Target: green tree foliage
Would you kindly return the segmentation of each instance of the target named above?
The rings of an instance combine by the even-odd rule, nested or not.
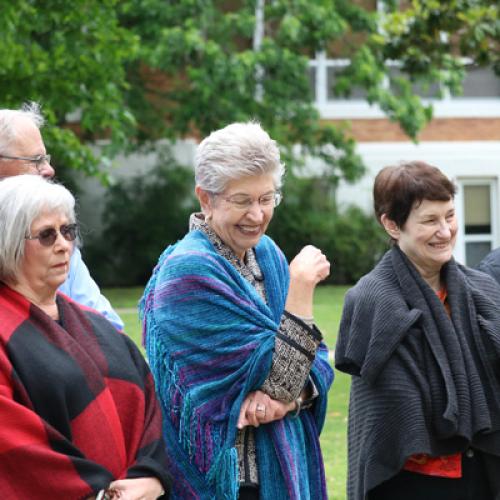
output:
[[[168,7],[161,1],[136,1],[123,2],[120,18],[141,39],[140,56],[129,68],[129,74],[134,82],[129,95],[145,126],[142,131],[147,137],[159,133],[174,139],[196,133],[202,137],[231,122],[257,119],[281,145],[288,164],[300,165],[306,155],[319,156],[329,165],[331,179],[357,179],[363,173],[363,166],[354,149],[354,142],[337,127],[322,123],[313,104],[308,75],[308,59],[331,41],[341,38],[347,27],[347,22],[331,1],[290,1],[276,0],[265,3],[263,37],[259,47],[255,47],[256,6],[254,1],[226,2],[185,0],[169,2]],[[144,64],[168,76],[168,85],[151,78],[151,73],[144,73]],[[366,24],[373,22],[366,12],[358,10],[358,19]]]
[[[76,0],[69,2],[54,0],[35,1],[27,0],[11,0],[1,2],[0,13],[0,106],[18,108],[25,101],[32,100],[41,101],[48,123],[44,131],[44,138],[58,168],[67,166],[80,169],[90,174],[98,173],[99,160],[85,144],[99,137],[109,137],[110,145],[104,156],[123,147],[134,127],[135,119],[125,102],[125,93],[128,86],[126,75],[126,64],[138,56],[139,38],[129,30],[121,26],[116,14],[116,0]],[[69,115],[76,112],[81,116],[78,136],[68,124]]]
[[[187,232],[189,214],[193,212],[196,206],[193,191],[194,180],[191,169],[187,169],[177,164],[167,149],[160,154],[157,166],[146,176],[139,175],[122,180],[107,190],[102,235],[85,246],[85,259],[92,269],[94,277],[103,285],[141,285],[145,283],[166,244],[175,242]]]
[[[491,66],[500,77],[500,20],[497,0],[412,0],[406,3],[395,0],[379,1],[381,9],[376,29],[365,30],[365,42],[352,47],[351,64],[336,84],[337,94],[348,95],[355,86],[365,88],[368,102],[377,103],[391,120],[399,123],[409,137],[415,138],[432,117],[432,106],[422,106],[420,98],[414,94],[417,87],[424,92],[432,86],[439,88],[440,95],[447,91],[460,95],[465,63],[483,66]]]
[[[447,70],[453,71],[458,58],[463,57],[470,58],[475,64],[492,66],[500,77],[500,24],[499,5],[497,0],[452,0],[444,2],[437,0],[413,0],[405,11],[399,9],[396,1],[386,1],[387,12],[382,25],[385,36],[376,41],[384,57],[401,61],[403,69],[414,75],[433,76],[448,84]],[[436,70],[442,70],[441,74],[436,74]],[[456,82],[449,82],[452,86]]]
[[[255,45],[256,0],[225,1],[205,0],[77,0],[69,3],[58,0],[15,0],[1,3],[0,16],[0,106],[15,107],[27,99],[42,101],[49,123],[44,135],[58,166],[74,167],[95,174],[115,152],[137,147],[165,136],[173,140],[194,134],[202,136],[230,122],[257,118],[282,146],[289,164],[299,165],[308,156],[320,156],[329,167],[328,181],[357,180],[364,170],[352,142],[341,127],[322,123],[311,101],[307,61],[318,51],[337,46],[354,61],[335,85],[338,94],[348,94],[355,85],[365,87],[369,102],[376,103],[413,138],[432,116],[413,93],[415,81],[429,86],[434,81],[457,92],[463,74],[460,56],[467,56],[480,64],[491,64],[499,71],[499,32],[497,0],[413,0],[402,10],[397,0],[385,0],[385,14],[380,18],[346,0],[267,0],[263,2],[263,38]],[[109,139],[99,158],[83,145],[102,137]],[[387,65],[389,60],[400,60],[400,73],[395,75]],[[80,118],[77,128],[68,122],[76,112]]]
[[[388,248],[388,238],[373,216],[365,213],[357,207],[352,206],[338,213],[328,182],[320,177],[315,178],[299,178],[287,185],[283,204],[277,207],[268,232],[276,240],[289,259],[293,258],[303,246],[312,243],[320,248],[332,262],[331,274],[327,282],[339,284],[352,284],[372,268]]]

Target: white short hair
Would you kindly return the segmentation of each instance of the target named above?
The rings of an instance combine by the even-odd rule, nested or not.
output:
[[[17,136],[17,129],[16,124],[19,123],[20,119],[28,120],[34,124],[37,128],[41,128],[44,123],[44,119],[41,113],[39,104],[35,102],[30,102],[23,105],[21,109],[17,110],[7,109],[0,109],[0,154],[9,154],[11,146],[16,142]]]
[[[276,141],[272,140],[266,131],[265,132],[257,122],[248,122],[246,123],[234,123],[213,132],[200,143],[197,149],[195,164],[195,175],[196,185],[207,191],[214,193],[219,193],[223,191],[230,180],[265,174],[272,174],[275,188],[280,189],[282,182],[282,178],[285,169],[280,160],[280,154]]]
[[[75,222],[75,200],[72,194],[63,186],[37,175],[19,175],[6,178],[0,181],[0,280],[7,280],[15,282],[21,261],[24,255],[25,239],[29,234],[32,223],[39,217],[48,212],[54,212],[65,215],[71,223]]]

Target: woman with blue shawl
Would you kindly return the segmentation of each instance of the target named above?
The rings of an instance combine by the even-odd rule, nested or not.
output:
[[[327,393],[333,379],[321,333],[314,324],[312,304],[315,286],[329,275],[330,264],[318,248],[307,246],[288,265],[282,252],[265,233],[281,195],[279,191],[284,170],[275,141],[256,123],[235,123],[210,134],[198,147],[195,166],[196,192],[203,212],[191,216],[189,232],[182,240],[167,248],[160,258],[146,289],[141,305],[147,353],[164,414],[164,434],[171,473],[174,478],[173,498],[192,499],[273,499],[318,500],[327,498],[324,470],[319,441],[326,411]]]

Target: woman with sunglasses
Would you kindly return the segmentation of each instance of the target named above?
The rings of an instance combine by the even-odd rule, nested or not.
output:
[[[146,363],[132,341],[118,331],[99,313],[79,305],[56,290],[67,277],[70,257],[77,237],[73,196],[63,187],[38,176],[23,175],[8,178],[0,182],[0,488],[2,500],[26,499],[45,500],[49,498],[78,499],[112,498],[154,500],[169,490],[169,479],[161,435],[161,411],[155,396],[153,380]]]
[[[312,303],[315,286],[329,274],[329,262],[317,248],[306,246],[288,266],[281,251],[265,233],[281,196],[279,191],[284,170],[276,144],[257,123],[235,123],[213,133],[199,145],[195,164],[196,192],[203,212],[191,217],[191,232],[163,253],[145,292],[142,305],[147,351],[164,412],[164,432],[170,464],[176,479],[173,489],[173,498],[282,499],[326,499],[325,478],[318,437],[325,417],[326,396],[333,377],[320,331],[314,325]]]

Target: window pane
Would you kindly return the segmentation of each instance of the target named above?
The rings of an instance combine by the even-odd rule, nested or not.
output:
[[[421,97],[428,98],[436,98],[440,96],[440,92],[439,85],[435,83],[431,84],[431,85],[420,82],[418,83],[415,82],[411,84],[413,92],[417,95]],[[396,67],[392,67],[390,70],[390,76],[393,78],[404,78],[405,80],[409,80],[408,75],[404,74]],[[399,89],[395,82],[391,82],[391,89],[395,95],[400,95]]]
[[[463,185],[464,208],[465,220],[464,222],[466,235],[477,234],[491,234],[490,189],[490,185]]]
[[[496,76],[491,68],[480,68],[469,66],[463,83],[463,94],[456,97],[476,97],[480,98],[489,97],[500,97],[500,78]]]
[[[316,75],[317,67],[315,66],[309,66],[309,83],[311,91],[312,96],[312,100],[315,101],[316,99]]]
[[[476,267],[480,262],[491,250],[491,242],[467,242],[466,245],[466,265],[472,267]]]
[[[347,98],[343,95],[336,95],[334,90],[336,75],[342,72],[344,68],[339,66],[333,67],[327,67],[327,96],[328,100],[348,99],[355,100],[364,100],[366,96],[366,93],[364,89],[357,87],[351,88],[351,93]]]

